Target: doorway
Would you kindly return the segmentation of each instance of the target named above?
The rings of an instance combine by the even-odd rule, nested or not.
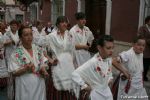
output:
[[[105,34],[105,30],[106,16],[106,0],[85,0],[85,11],[87,22],[87,26],[89,27],[93,34],[95,38],[95,39],[91,48],[90,47],[90,51],[95,53],[96,51],[97,53],[96,45],[96,41],[101,35]]]

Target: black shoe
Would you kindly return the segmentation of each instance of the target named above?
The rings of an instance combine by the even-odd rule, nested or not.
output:
[[[146,77],[144,77],[144,81],[148,81],[148,78]]]

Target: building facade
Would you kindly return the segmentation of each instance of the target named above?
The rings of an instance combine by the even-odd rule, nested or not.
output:
[[[15,19],[22,22],[23,21],[25,20],[24,13],[24,11],[21,11],[18,4],[16,4],[18,3],[13,0],[0,0],[0,21],[9,22],[14,19]]]
[[[139,21],[140,5],[140,1],[144,1],[145,2],[147,0],[126,0],[122,2],[123,1],[117,0],[43,0],[42,14],[40,8],[38,12],[39,15],[38,20],[46,20],[44,21],[51,20],[53,24],[54,23],[55,23],[57,16],[62,15],[63,15],[67,16],[69,20],[71,25],[74,25],[76,22],[74,16],[75,13],[81,11],[85,12],[87,17],[87,24],[93,32],[95,34],[112,34],[118,39],[116,40],[121,40],[118,35],[116,37],[116,34],[125,35],[130,34],[135,34],[139,25]],[[128,38],[123,38],[123,41],[128,41],[129,38],[127,37]],[[144,19],[143,17],[142,21]],[[135,35],[131,36],[132,37]],[[130,31],[129,29],[130,27]]]
[[[109,34],[113,35],[118,44],[125,45],[129,45],[132,40],[136,35],[138,28],[144,24],[144,20],[146,16],[150,15],[150,0],[39,0],[35,0],[35,2],[32,2],[28,7],[26,11],[25,10],[23,15],[20,11],[21,15],[10,15],[12,16],[16,16],[16,18],[20,18],[21,19],[22,14],[24,19],[29,21],[40,20],[46,23],[46,22],[50,21],[54,24],[55,24],[56,18],[61,15],[63,15],[67,16],[72,27],[76,22],[74,15],[77,12],[81,12],[79,11],[85,12],[85,13],[87,17],[87,26],[91,29],[93,33],[96,38],[102,35],[103,34]],[[11,12],[15,11],[19,12],[17,9],[7,8],[6,10],[10,9]],[[8,15],[2,10],[0,13],[8,16],[9,12],[7,11]],[[1,19],[4,16],[0,16]],[[4,17],[8,20],[10,19],[8,18]]]
[[[137,34],[137,32],[138,28],[144,24],[144,20],[146,16],[150,15],[150,0],[43,0],[43,5],[41,10],[39,6],[38,9],[38,13],[39,17],[37,17],[38,20],[42,20],[46,22],[50,21],[54,24],[58,15],[63,15],[67,16],[70,22],[71,26],[75,24],[76,22],[74,15],[77,12],[81,12],[79,11],[85,12],[85,13],[87,17],[87,26],[91,29],[93,33],[96,38],[102,35],[103,34],[109,34],[113,35],[116,41],[116,44],[121,45],[123,45],[123,47],[130,46],[130,43],[132,40]]]

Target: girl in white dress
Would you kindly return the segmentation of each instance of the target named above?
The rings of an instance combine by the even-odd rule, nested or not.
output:
[[[75,48],[73,40],[71,33],[70,35],[67,29],[68,19],[64,16],[59,16],[56,21],[56,27],[57,27],[52,33],[47,36],[46,35],[46,39],[48,47],[50,47],[58,60],[58,64],[56,66],[52,66],[51,68],[52,74],[52,78],[53,82],[49,82],[48,86],[48,100],[76,100],[75,96],[73,96],[71,92],[73,88],[72,83],[71,75],[74,70],[75,70],[73,61],[74,57],[74,52]]]
[[[114,41],[112,37],[108,35],[105,35],[99,39],[97,48],[99,52],[92,58],[82,65],[80,66],[73,72],[72,77],[73,81],[78,84],[81,88],[82,92],[84,90],[87,92],[85,93],[89,93],[90,100],[113,100],[113,97],[110,89],[108,85],[112,83],[113,76],[112,78],[112,58],[111,58],[113,51],[114,45],[113,41]],[[121,67],[117,69],[120,69],[127,77],[129,76]],[[84,98],[83,100],[85,100]]]

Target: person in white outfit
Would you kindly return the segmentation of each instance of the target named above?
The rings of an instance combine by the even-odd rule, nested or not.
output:
[[[130,100],[148,100],[148,97],[144,87],[143,86],[143,53],[146,43],[145,39],[143,36],[139,36],[135,38],[133,42],[133,46],[128,50],[121,53],[119,55],[115,61],[114,59],[113,65],[118,66],[125,66],[123,67],[127,69],[131,76],[131,80],[124,79],[122,75],[121,75],[119,83],[118,98],[118,100],[126,100],[130,98]]]
[[[108,85],[112,83],[113,76],[112,78],[112,60],[111,55],[112,57],[114,47],[113,38],[109,35],[105,35],[98,40],[98,45],[97,47],[99,52],[92,58],[82,65],[77,68],[72,74],[72,78],[74,82],[78,84],[81,88],[81,90],[83,90],[88,91],[85,93],[89,93],[90,100],[113,100],[113,97],[110,89]],[[125,74],[127,78],[129,78],[129,74],[120,67],[119,69]]]
[[[23,27],[19,29],[18,34],[21,41],[21,45],[19,45],[10,57],[10,62],[8,66],[8,71],[14,75],[15,77],[15,100],[46,100],[46,93],[44,76],[48,75],[46,72],[45,68],[47,67],[46,60],[47,62],[47,58],[44,57],[42,50],[43,49],[39,47],[34,44],[32,44],[33,37],[31,28],[29,27]]]
[[[75,42],[75,49],[76,47],[75,53],[77,64],[77,66],[80,66],[81,65],[91,58],[91,56],[88,50],[91,46],[94,39],[94,37],[92,33],[88,27],[86,25],[85,27],[86,21],[86,17],[84,13],[80,12],[78,13],[75,14],[75,15],[77,22],[77,24],[73,26],[70,30],[70,34],[72,35]]]

